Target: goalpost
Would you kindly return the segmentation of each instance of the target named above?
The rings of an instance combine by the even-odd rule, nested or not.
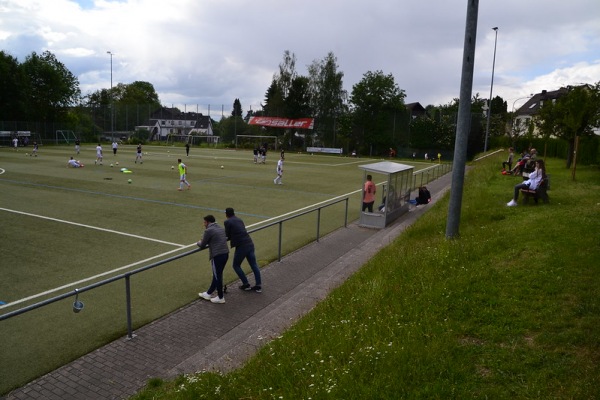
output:
[[[237,148],[241,145],[245,145],[249,144],[253,146],[260,145],[264,143],[269,143],[269,140],[272,140],[274,144],[274,149],[277,150],[279,142],[277,136],[267,135],[237,135],[236,138],[235,147]]]
[[[171,134],[167,134],[167,144],[184,143],[188,143],[193,146],[198,145],[205,140],[208,144],[212,144],[216,147],[220,140],[220,136],[208,135],[191,135]]]

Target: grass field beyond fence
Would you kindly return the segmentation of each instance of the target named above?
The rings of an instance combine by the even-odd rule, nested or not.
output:
[[[226,375],[204,372],[179,378],[172,382],[150,381],[147,389],[135,399],[399,399],[403,398],[468,399],[600,399],[600,172],[597,167],[577,167],[577,181],[572,181],[570,171],[564,168],[564,160],[547,159],[548,171],[551,175],[550,203],[510,208],[506,205],[519,178],[499,174],[505,153],[479,161],[466,177],[459,240],[445,240],[447,199],[438,202],[412,226],[280,338],[268,344],[242,368]]]
[[[350,195],[349,220],[358,218],[363,172],[358,166],[380,160],[304,154],[286,154],[284,185],[273,185],[278,152],[269,153],[265,165],[253,163],[251,151],[220,150],[192,148],[188,158],[183,147],[144,146],[142,163],[135,163],[135,146],[120,146],[116,156],[105,145],[103,165],[95,165],[95,144],[87,144],[77,156],[73,146],[41,146],[37,158],[30,155],[31,148],[0,148],[0,214],[3,222],[0,231],[0,303],[0,313],[4,314],[190,250],[203,235],[202,217],[212,213],[222,225],[225,207],[233,207],[250,229],[263,222],[342,195]],[[70,298],[0,322],[0,394],[25,383],[125,334],[126,330],[125,283],[118,281],[79,295],[86,308],[76,315],[71,310],[74,299]],[[131,278],[134,329],[197,299],[197,293],[208,288],[211,276],[207,252],[200,252]],[[316,238],[316,217],[313,213],[285,223],[283,249],[284,255]],[[278,257],[278,231],[276,226],[253,233],[259,263],[264,266]],[[344,225],[345,202],[323,209],[319,233],[323,235]],[[182,158],[187,165],[191,190],[178,191],[177,158]],[[71,155],[81,160],[86,167],[78,169],[65,167]],[[224,279],[229,283],[237,278],[228,266]],[[416,169],[428,167],[429,163],[416,163]],[[128,168],[132,174],[121,173],[121,168]]]

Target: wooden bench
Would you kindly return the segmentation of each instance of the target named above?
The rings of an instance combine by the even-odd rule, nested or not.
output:
[[[549,182],[548,177],[544,177],[538,186],[538,188],[534,190],[530,189],[520,189],[520,191],[523,196],[523,202],[527,205],[529,198],[533,198],[537,205],[539,198],[545,203],[549,203],[549,197],[547,193],[549,186]]]

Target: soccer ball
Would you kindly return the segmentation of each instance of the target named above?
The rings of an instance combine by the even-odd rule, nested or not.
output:
[[[119,165],[119,162],[116,162],[116,165]]]
[[[128,179],[128,183],[131,184],[132,182],[132,180],[130,179]]]
[[[224,166],[223,165],[219,168],[224,169]]]
[[[111,162],[110,167],[113,167],[113,164]]]
[[[172,171],[174,168],[174,166],[171,166]]]

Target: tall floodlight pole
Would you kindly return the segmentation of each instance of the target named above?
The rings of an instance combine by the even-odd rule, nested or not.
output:
[[[112,90],[113,82],[113,55],[115,54],[110,51],[106,51],[108,52],[106,53],[110,55],[110,69],[111,73],[110,90],[110,102],[111,116],[110,120],[111,136],[113,143],[114,141],[114,128],[113,123],[114,119],[113,100]]]
[[[497,37],[498,27],[491,28],[495,31],[495,42],[494,47],[493,64],[491,81],[490,94],[488,102],[487,118],[486,131],[484,147],[484,152],[487,152],[490,123],[491,110],[492,98],[493,87],[494,77],[495,64],[496,52]]]
[[[459,228],[467,153],[468,138],[470,129],[471,111],[471,99],[473,80],[478,12],[479,0],[468,0],[462,67],[458,116],[456,132],[453,164],[451,189],[446,231],[446,238],[452,239],[458,236],[459,232]]]

